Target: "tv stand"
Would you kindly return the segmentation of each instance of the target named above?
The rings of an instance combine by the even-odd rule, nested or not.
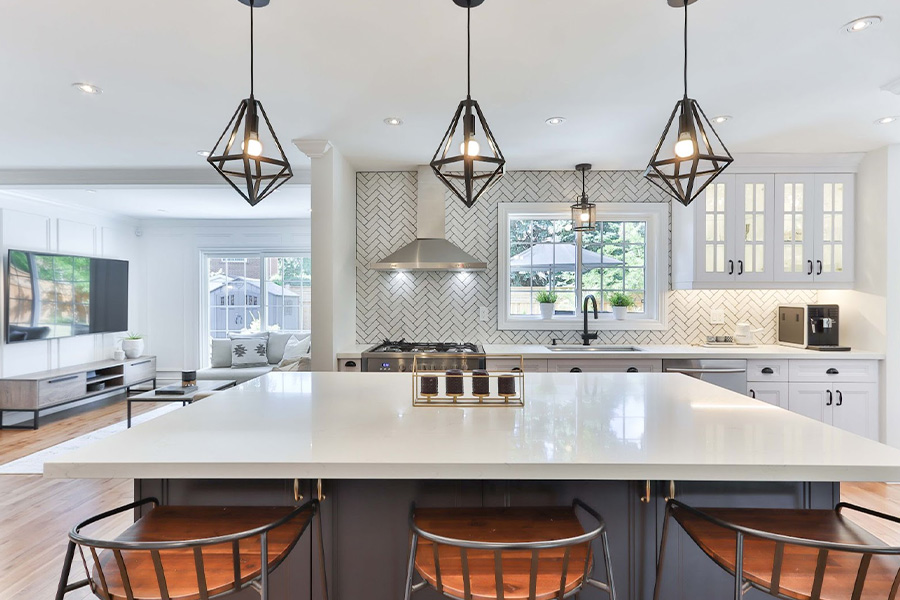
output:
[[[156,386],[156,356],[143,356],[135,359],[100,361],[0,379],[0,429],[38,429],[40,411],[113,392],[123,391],[127,395],[131,387],[142,383],[151,382]],[[3,425],[3,412],[33,412],[32,425]]]

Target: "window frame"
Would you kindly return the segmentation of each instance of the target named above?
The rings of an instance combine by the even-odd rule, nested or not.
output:
[[[598,319],[589,318],[589,327],[593,330],[667,330],[667,294],[669,282],[669,205],[665,203],[597,203],[597,221],[647,221],[646,231],[644,314],[630,313],[626,320],[617,322],[611,313],[601,313]],[[575,315],[557,316],[550,320],[543,320],[540,315],[514,316],[509,314],[511,295],[509,269],[510,250],[509,225],[511,218],[557,219],[571,220],[570,206],[563,203],[499,203],[498,208],[498,330],[581,330],[583,326],[583,314],[577,301]],[[581,268],[576,269],[576,296],[581,294]],[[581,234],[577,233],[579,256],[581,251]]]
[[[239,263],[233,259],[242,259],[246,265],[246,260],[258,258],[260,262],[260,280],[262,284],[268,280],[269,272],[267,259],[274,258],[311,258],[311,253],[307,251],[249,251],[245,249],[231,251],[219,248],[208,250],[201,250],[200,265],[201,295],[200,293],[202,326],[201,337],[201,348],[208,344],[211,338],[210,319],[210,312],[211,306],[209,296],[209,280],[208,263],[210,259],[232,259],[224,262],[235,264]],[[268,332],[268,316],[269,309],[268,298],[261,285],[260,302],[252,307],[259,308],[260,323],[265,325]],[[300,323],[308,328],[297,331],[311,331],[311,323]],[[303,304],[301,299],[300,306],[300,317],[302,321],[302,310]],[[230,305],[226,299],[225,307],[226,312]],[[207,355],[206,364],[210,361]]]

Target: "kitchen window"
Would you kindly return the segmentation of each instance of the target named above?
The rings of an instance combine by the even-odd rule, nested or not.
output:
[[[568,205],[559,203],[499,204],[499,329],[572,330],[583,328],[582,300],[590,294],[596,297],[601,314],[599,320],[589,319],[590,329],[665,329],[665,294],[668,284],[668,205],[652,203],[600,203],[597,207],[597,228],[588,232],[573,232]],[[608,298],[615,293],[623,293],[635,300],[625,321],[615,321]],[[537,296],[540,291],[552,291],[558,295],[553,320],[542,320]]]
[[[272,255],[264,253],[242,254],[238,253],[204,254],[204,265],[206,285],[204,300],[207,315],[208,337],[224,339],[231,333],[243,333],[263,331],[305,331],[310,329],[311,287],[309,255]]]

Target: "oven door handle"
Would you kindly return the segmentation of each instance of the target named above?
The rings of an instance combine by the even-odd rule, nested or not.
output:
[[[669,373],[692,374],[735,374],[746,373],[746,369],[736,368],[723,368],[719,369],[711,368],[675,368],[669,367],[664,370]]]

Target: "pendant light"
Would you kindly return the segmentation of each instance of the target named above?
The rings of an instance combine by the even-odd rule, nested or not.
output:
[[[254,10],[268,5],[270,0],[238,0],[243,4],[250,7],[250,96],[242,100],[218,141],[210,152],[207,160],[250,205],[254,206],[292,177],[292,169],[281,145],[277,138],[262,104],[254,97]]]
[[[471,9],[482,4],[484,0],[453,0],[454,4],[467,9],[467,96],[459,105],[443,138],[430,164],[435,174],[467,207],[471,207],[487,189],[503,176],[506,162],[478,103],[471,96]],[[458,131],[462,121],[462,132]]]
[[[590,231],[596,229],[596,205],[589,202],[589,198],[586,192],[586,172],[592,169],[592,164],[578,164],[575,169],[582,173],[582,192],[576,204],[571,205],[572,222],[572,227],[574,231]]]
[[[688,31],[687,8],[697,0],[669,0],[669,5],[677,8],[684,7],[684,96],[675,106],[648,166],[645,175],[650,181],[687,206],[717,177],[734,161],[730,154],[696,100],[689,98],[687,91],[687,69]],[[677,131],[674,126],[677,117]]]

